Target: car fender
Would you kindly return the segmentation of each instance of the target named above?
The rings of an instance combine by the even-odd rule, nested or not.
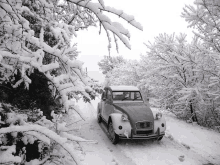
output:
[[[160,132],[165,132],[166,128],[166,121],[164,116],[161,116],[163,117],[159,119],[155,119],[154,122],[154,133],[157,133],[159,127]],[[164,123],[164,127],[162,126]]]
[[[122,114],[120,113],[114,113],[110,115],[109,118],[108,123],[109,123],[111,119],[115,133],[119,135],[120,136],[126,136],[131,137],[131,130],[132,128],[129,121],[123,121],[121,118]],[[119,129],[119,127],[120,126],[123,128]]]

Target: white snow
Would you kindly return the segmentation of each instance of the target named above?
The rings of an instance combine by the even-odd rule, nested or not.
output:
[[[220,134],[212,130],[208,130],[207,128],[201,127],[197,125],[193,125],[185,122],[186,121],[181,121],[176,118],[172,114],[168,113],[166,113],[167,128],[166,135],[168,137],[172,137],[175,141],[184,146],[189,147],[191,151],[192,150],[204,157],[211,162],[216,162],[214,163],[220,164]]]
[[[56,141],[56,142],[60,144],[64,144],[67,140],[66,138],[63,138],[59,136],[54,132],[44,127],[37,125],[25,125],[23,126],[13,126],[6,128],[1,128],[0,130],[0,134],[3,134],[11,132],[21,132],[32,131],[30,132],[34,131],[38,132],[44,135],[45,136],[49,137],[45,139],[44,139],[47,144],[48,142],[48,138],[49,138]],[[42,141],[43,137],[42,135],[41,139]]]
[[[80,121],[70,126],[75,128],[74,135],[91,140],[97,140],[99,144],[81,143],[80,144],[85,155],[82,163],[87,165],[95,163],[97,165],[111,165],[115,164],[120,165],[158,165],[204,165],[210,163],[216,165],[220,165],[220,134],[197,125],[193,125],[179,120],[173,115],[169,113],[163,113],[165,116],[167,124],[167,129],[165,137],[160,142],[149,140],[122,140],[117,145],[113,145],[108,138],[108,136],[104,128],[106,127],[102,124],[98,124],[96,120],[96,110],[99,99],[97,99],[85,104],[81,99],[78,104],[85,119],[85,121]],[[158,110],[153,108],[154,115]]]
[[[11,161],[12,162],[20,163],[21,162],[21,158],[18,156],[11,155],[16,152],[16,146],[14,145],[11,146],[1,146],[0,149],[0,164],[5,164]]]

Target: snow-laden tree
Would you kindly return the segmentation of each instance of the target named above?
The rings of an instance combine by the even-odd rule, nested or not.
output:
[[[110,79],[112,85],[137,85],[138,79],[138,74],[136,70],[137,61],[131,60],[127,60],[126,62],[122,63],[119,65],[115,67],[109,72],[105,75]]]
[[[182,17],[189,23],[188,27],[192,27],[195,29],[194,34],[203,40],[206,45],[211,49],[209,50],[215,50],[218,51],[212,54],[214,55],[220,52],[219,44],[220,38],[219,34],[220,32],[219,26],[220,24],[220,10],[219,12],[220,6],[220,2],[217,0],[195,0],[193,6],[191,5],[186,5],[182,13]]]
[[[111,71],[116,67],[119,65],[121,65],[125,63],[127,61],[122,57],[124,56],[115,56],[117,57],[111,56],[104,56],[104,58],[98,62],[99,69],[101,70],[103,74],[106,74]]]
[[[219,84],[220,84],[219,71],[220,63],[219,59],[220,55],[220,48],[219,43],[220,39],[219,35],[220,31],[219,27],[220,19],[219,11],[220,7],[220,2],[217,0],[197,0],[194,2],[194,6],[188,4],[184,9],[182,16],[189,23],[189,27],[193,27],[195,29],[194,34],[200,39],[203,44],[203,49],[198,48],[203,52],[201,53],[214,60],[209,60],[209,64],[210,68],[202,68],[205,75],[211,75],[208,82],[208,88],[207,99],[209,99],[209,103],[206,103],[206,108],[208,105],[212,112],[212,116],[217,116],[210,120],[213,122],[220,124],[219,118],[220,114],[220,110],[218,105],[220,93]],[[214,124],[209,124],[212,125]]]
[[[31,82],[27,75],[33,72],[34,67],[35,68],[44,73],[62,95],[62,99],[66,110],[73,104],[69,100],[68,102],[67,93],[78,91],[87,97],[91,89],[88,87],[86,79],[81,75],[82,63],[74,58],[77,56],[77,49],[75,44],[71,46],[70,41],[71,37],[77,33],[75,31],[95,24],[96,20],[100,23],[100,27],[105,29],[109,42],[109,49],[111,41],[110,34],[111,31],[116,39],[117,37],[130,49],[129,41],[123,36],[130,37],[129,32],[121,24],[113,22],[102,13],[106,11],[118,15],[137,28],[142,29],[141,25],[136,22],[133,17],[126,15],[123,11],[108,7],[105,7],[103,1],[96,3],[89,1],[76,0],[59,2],[59,1],[16,1],[2,1],[1,4],[1,53],[1,64],[4,68],[1,73],[3,76],[2,81],[9,79],[9,77],[21,71],[22,79],[15,83],[14,87],[18,86],[20,83],[24,82],[27,88]],[[48,45],[44,38],[49,35],[57,39],[57,43],[52,46]],[[44,65],[43,62],[45,54],[49,54],[54,59],[48,64]],[[51,71],[62,67],[62,74],[54,76]],[[39,28],[35,31],[30,27],[31,21],[35,21]],[[86,90],[82,87],[85,86]]]
[[[77,44],[72,44],[71,39],[77,36],[77,31],[99,24],[100,30],[103,29],[107,36],[109,42],[108,49],[111,49],[111,38],[113,37],[117,47],[118,38],[127,48],[131,48],[128,39],[131,37],[129,31],[123,27],[120,23],[111,21],[104,13],[111,13],[120,17],[136,28],[142,30],[142,26],[136,21],[133,16],[128,15],[121,10],[118,10],[111,7],[105,6],[103,0],[99,0],[95,3],[90,0],[35,0],[31,1],[27,0],[0,0],[0,72],[1,82],[10,82],[15,89],[23,82],[28,90],[31,80],[28,76],[33,73],[35,69],[44,74],[54,87],[53,91],[59,92],[61,98],[61,102],[64,106],[63,112],[71,113],[70,108],[80,113],[76,107],[74,102],[79,94],[88,99],[96,94],[91,87],[91,81],[83,74],[82,67],[82,62],[77,60]],[[39,122],[31,123],[26,121],[26,117],[18,115],[12,111],[3,112],[1,108],[2,114],[0,123],[6,126],[0,129],[1,147],[0,163],[25,163],[25,149],[22,149],[20,154],[15,155],[16,149],[16,140],[9,144],[6,137],[10,134],[14,139],[22,138],[23,143],[33,143],[38,140],[50,146],[54,143],[59,145],[70,154],[76,164],[81,164],[81,162],[75,154],[75,150],[68,146],[68,140],[79,142],[86,140],[72,136],[66,132],[66,123],[60,120],[61,116],[51,113],[54,119],[52,124],[44,118],[40,118]],[[29,164],[42,164],[50,160],[54,157],[62,162],[63,155],[59,155],[59,150],[56,148],[56,152],[39,160],[34,159]],[[20,73],[21,77],[18,81],[14,82],[13,76]]]
[[[182,34],[178,36],[172,35],[162,34],[155,38],[155,42],[151,44],[146,45],[149,50],[146,56],[142,56],[142,63],[141,65],[146,67],[145,78],[145,83],[149,84],[150,88],[159,100],[159,104],[169,107],[176,113],[186,113],[188,106],[191,106],[194,95],[193,93],[195,86],[196,82],[200,81],[197,72],[193,71],[195,70],[200,59],[196,54],[194,47],[186,42],[186,35]],[[190,112],[194,113],[193,107]],[[185,94],[182,94],[181,91],[186,92]],[[144,62],[147,61],[147,63]]]
[[[189,23],[188,27],[192,27],[195,29],[194,34],[202,41],[204,48],[205,49],[201,49],[205,55],[215,59],[215,71],[213,72],[209,69],[207,70],[203,69],[207,74],[211,74],[212,76],[210,83],[210,86],[217,85],[219,85],[219,78],[220,74],[219,69],[220,65],[219,61],[220,57],[220,46],[219,44],[220,38],[219,34],[220,34],[219,24],[220,26],[220,2],[217,0],[197,0],[193,3],[195,4],[194,6],[190,5],[187,5],[184,9],[182,16]],[[217,96],[220,92],[219,89],[215,89],[213,95]]]
[[[218,60],[207,54],[209,51],[205,45],[197,37],[193,38],[191,43],[187,43],[186,35],[182,34],[178,36],[172,35],[162,34],[155,38],[155,43],[149,43],[147,46],[149,50],[146,55],[142,56],[141,65],[144,70],[145,67],[144,77],[141,81],[149,86],[151,91],[156,98],[157,102],[155,104],[164,107],[162,108],[167,108],[179,117],[186,119],[191,118],[192,121],[195,121],[202,125],[207,125],[207,119],[211,116],[215,118],[216,120],[214,125],[218,124],[218,116],[206,115],[211,112],[210,110],[210,99],[214,98],[210,92],[217,89],[210,86],[213,75],[217,73]]]

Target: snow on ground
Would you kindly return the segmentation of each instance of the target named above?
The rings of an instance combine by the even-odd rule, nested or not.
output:
[[[204,157],[211,162],[215,162],[216,164],[220,164],[220,134],[212,130],[208,130],[207,128],[202,127],[198,125],[194,125],[184,122],[186,121],[181,121],[176,118],[176,117],[169,113],[166,113],[167,128],[166,135],[168,137],[172,139],[172,138],[177,142],[188,148],[188,147],[193,151]]]
[[[117,145],[113,145],[108,138],[105,126],[102,124],[98,124],[96,118],[96,109],[99,98],[89,103],[85,103],[79,100],[78,104],[82,110],[82,113],[86,121],[81,121],[71,126],[75,128],[74,134],[90,140],[97,140],[99,144],[81,143],[80,144],[84,153],[84,159],[81,161],[86,165],[90,165],[92,164],[101,165],[170,165],[220,165],[220,134],[202,127],[193,125],[177,119],[172,114],[166,113],[165,114],[167,125],[166,137],[163,138],[161,142],[149,140],[122,140]],[[154,109],[152,110],[155,112],[158,110]]]

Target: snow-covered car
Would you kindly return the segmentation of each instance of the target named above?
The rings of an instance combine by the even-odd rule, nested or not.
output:
[[[107,126],[107,130],[111,141],[115,144],[121,139],[154,139],[161,140],[165,134],[166,126],[166,122],[164,118],[161,113],[156,113],[154,117],[148,103],[144,102],[142,98],[141,93],[137,87],[131,86],[108,86],[110,87],[105,87],[101,97],[101,101],[98,103],[97,110],[97,116],[98,124],[102,122]]]

